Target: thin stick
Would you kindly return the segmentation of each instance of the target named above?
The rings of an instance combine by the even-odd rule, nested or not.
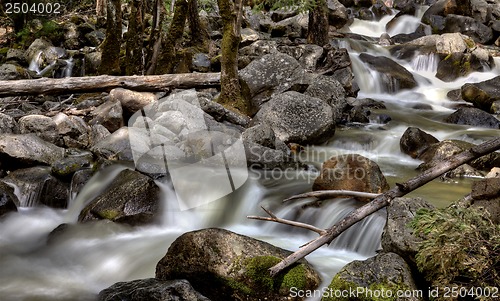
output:
[[[311,197],[320,199],[329,198],[340,196],[349,196],[365,198],[373,199],[380,195],[380,194],[364,192],[345,190],[323,190],[319,191],[314,191],[295,195],[282,201],[287,202],[293,200],[307,198]]]
[[[273,213],[267,209],[263,207],[261,207],[264,211],[270,215],[270,217],[251,216],[247,216],[248,219],[262,220],[266,221],[270,221],[283,224],[306,229],[313,231],[321,235],[327,234],[326,233],[326,231],[309,224],[293,221],[285,219],[279,218]]]

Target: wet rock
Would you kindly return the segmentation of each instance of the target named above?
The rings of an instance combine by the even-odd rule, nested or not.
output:
[[[111,90],[109,96],[109,102],[114,103],[119,102],[124,111],[130,115],[150,104],[158,99],[155,94],[147,92],[138,92],[126,89],[120,88],[116,88]],[[116,106],[116,113],[112,114],[118,117],[119,110]],[[114,130],[109,130],[112,132]],[[101,114],[100,112],[97,114]]]
[[[100,292],[98,296],[98,301],[113,301],[117,300],[140,301],[144,300],[157,301],[210,301],[210,300],[194,290],[190,283],[185,280],[174,280],[164,281],[153,278],[143,279],[126,282],[118,282]]]
[[[4,182],[11,183],[18,187],[20,197],[18,205],[20,207],[33,207],[41,205],[44,205],[55,208],[66,208],[69,194],[69,185],[51,175],[49,167],[32,167],[30,168],[20,169],[10,172],[8,176],[4,178]]]
[[[14,193],[14,188],[11,187],[4,182],[0,180],[0,218],[4,215],[10,212],[16,212],[17,208],[16,204],[19,204],[19,201]]]
[[[359,88],[354,80],[354,75],[352,71],[352,64],[350,59],[349,54],[345,48],[338,48],[332,47],[329,43],[323,47],[324,54],[325,58],[318,62],[317,72],[327,76],[331,76],[340,82],[344,88],[348,96],[356,97],[359,90]]]
[[[254,301],[266,299],[280,301],[289,299],[291,286],[301,290],[312,290],[320,284],[320,278],[304,259],[274,278],[269,277],[268,269],[290,253],[290,252],[261,241],[221,229],[212,228],[185,233],[172,243],[166,255],[158,263],[156,267],[156,278],[161,280],[180,279],[187,279],[195,289],[212,300],[245,300]]]
[[[22,67],[14,64],[8,63],[0,65],[0,80],[14,80],[25,79],[29,78],[29,73]]]
[[[40,39],[35,39],[30,45],[26,51],[25,54],[26,61],[30,62],[33,61],[37,61],[38,65],[39,64],[42,68],[45,60],[45,64],[47,64],[47,59],[45,53],[46,52],[52,47],[53,47],[52,43],[48,40],[44,38],[38,38]],[[54,59],[54,56],[51,56],[51,59]]]
[[[471,84],[471,83],[466,84],[461,87],[461,91],[462,99],[468,102],[471,102],[474,106],[488,112],[492,109],[491,108],[492,104],[496,101],[500,101],[500,76],[496,77],[486,81]]]
[[[33,133],[44,140],[55,144],[59,144],[59,135],[57,131],[56,123],[49,117],[41,115],[29,115],[23,117],[19,119],[19,123],[20,133],[23,134]]]
[[[371,10],[373,13],[375,20],[377,20],[377,21],[388,15],[392,15],[392,9],[386,6],[384,2],[381,0],[375,0],[372,6],[371,5]]]
[[[49,165],[58,160],[64,156],[64,149],[45,141],[33,134],[26,134],[22,135],[18,134],[0,134],[0,155],[2,159],[2,168],[8,168],[19,167],[19,164],[47,164]]]
[[[335,131],[335,121],[337,117],[330,106],[325,102],[320,99],[312,97],[292,91],[290,91],[272,97],[262,108],[256,116],[257,120],[262,123],[267,124],[272,128],[277,138],[286,143],[293,142],[301,144],[308,144],[321,143],[332,137]]]
[[[63,113],[59,113],[52,118],[56,125],[57,131],[59,135],[62,139],[65,146],[69,148],[77,148],[84,149],[90,146],[90,135],[91,129],[83,119],[77,116],[69,116]]]
[[[412,277],[412,272],[410,268],[403,258],[394,253],[382,253],[363,261],[354,261],[346,265],[333,279],[328,288],[333,292],[340,291],[357,291],[361,288],[364,288],[364,291],[373,290],[371,291],[384,289],[388,296],[387,290],[391,290],[392,296],[396,296],[396,291],[416,291],[417,287]],[[331,301],[336,300],[334,293],[330,296],[323,297],[321,301]],[[420,301],[424,298],[412,297],[405,297],[404,300],[411,301]],[[360,295],[365,296],[365,294]]]
[[[261,58],[250,63],[249,65],[239,72],[240,80],[244,97],[251,100],[257,110],[263,103],[271,98],[271,96],[290,90],[293,86],[307,83],[305,70],[300,65],[294,58],[288,55],[280,53],[275,53],[266,55]]]
[[[89,152],[82,152],[84,153],[77,154],[70,156],[66,157],[55,162],[51,166],[51,171],[53,175],[63,179],[67,179],[72,177],[74,173],[83,168],[89,168],[93,161],[93,155]]]
[[[415,1],[411,0],[394,0],[393,3],[393,8],[399,10],[401,14],[414,15],[416,10],[416,5]]]
[[[329,0],[327,1],[328,13],[328,17],[329,25],[335,27],[336,29],[340,29],[341,28],[349,22],[349,15],[348,15],[346,7],[341,3],[337,0]]]
[[[415,255],[417,254],[420,244],[423,240],[421,237],[414,235],[413,230],[408,225],[413,219],[415,217],[418,210],[424,208],[433,210],[434,206],[430,204],[422,198],[395,198],[387,208],[387,221],[382,236],[381,241],[382,247],[385,252],[391,252],[399,255],[413,265],[416,266],[415,259]]]
[[[500,122],[498,119],[486,112],[476,108],[464,107],[459,109],[444,119],[445,122],[456,124],[464,125],[468,125],[480,127],[499,129],[500,127]]]
[[[409,155],[413,158],[419,158],[422,153],[431,145],[439,142],[439,140],[433,136],[415,127],[409,127],[402,136],[400,140],[400,148],[403,153]]]
[[[362,53],[359,57],[362,61],[368,64],[371,68],[379,73],[383,80],[385,84],[386,92],[395,92],[406,89],[411,89],[417,86],[417,83],[414,78],[412,74],[403,67],[389,58],[380,56],[378,57],[370,55],[366,53]]]
[[[93,220],[98,220],[107,219],[115,222],[133,225],[151,224],[158,215],[158,211],[160,199],[160,191],[158,187],[152,179],[140,173],[130,170],[124,170],[118,175],[104,192],[92,201],[83,209],[78,218],[79,222],[85,222]]]
[[[129,131],[128,127],[123,127],[110,135],[106,136],[103,140],[95,140],[96,144],[91,148],[91,151],[98,156],[99,156],[108,160],[118,160],[133,161],[133,157],[131,148],[130,143],[129,135]]]
[[[123,110],[120,101],[116,100],[109,100],[98,107],[92,112],[93,118],[89,123],[90,125],[94,125],[98,124],[102,125],[111,132],[116,131],[124,125]]]
[[[473,144],[467,142],[455,140],[444,140],[440,142],[429,146],[419,158],[424,161],[418,168],[420,170],[424,170],[436,165],[446,159],[474,146]],[[469,164],[474,168],[481,171],[488,171],[495,167],[500,167],[500,153],[494,152],[481,157],[470,162]]]
[[[70,199],[74,199],[80,192],[85,185],[92,177],[94,173],[93,169],[87,168],[85,169],[80,169],[74,173],[71,179],[70,188],[71,196],[70,194]]]
[[[7,134],[15,134],[19,133],[19,126],[18,124],[13,117],[3,113],[0,113],[0,134],[6,133]]]
[[[340,155],[332,157],[323,163],[320,176],[315,180],[312,188],[314,191],[319,190],[346,190],[375,193],[382,193],[390,188],[378,165],[373,161],[367,158],[357,154],[350,154],[348,155]]]

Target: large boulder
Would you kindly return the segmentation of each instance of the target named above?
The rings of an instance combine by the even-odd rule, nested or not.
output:
[[[116,177],[106,191],[100,195],[87,205],[81,212],[78,218],[79,222],[85,222],[93,220],[101,220],[105,219],[120,223],[135,225],[148,224],[154,221],[158,214],[160,199],[160,189],[151,178],[140,173],[130,170],[124,170]]]
[[[130,143],[129,132],[129,127],[123,127],[118,130],[114,132],[110,135],[105,136],[104,139],[100,140],[99,137],[101,137],[100,132],[96,130],[95,134],[98,137],[94,140],[97,142],[90,150],[96,155],[109,160],[117,160],[132,161],[134,159]],[[99,128],[94,128],[97,130]]]
[[[314,182],[312,190],[347,190],[374,193],[382,193],[390,188],[378,165],[373,161],[367,158],[357,154],[342,155],[335,156],[323,163],[320,176]]]
[[[7,63],[0,65],[0,80],[14,80],[25,79],[30,78],[29,74],[26,69],[18,65],[10,63]]]
[[[59,113],[52,118],[55,123],[59,136],[60,136],[65,147],[72,148],[77,148],[84,149],[90,146],[91,140],[91,129],[87,123],[80,117],[71,115],[69,116],[63,113]]]
[[[478,181],[474,182],[472,185],[471,198],[472,196],[472,205],[475,206],[482,207],[488,211],[490,217],[495,224],[500,224],[500,176],[497,175],[496,177],[487,177]]]
[[[478,21],[471,17],[464,16],[458,15],[450,14],[445,17],[444,26],[441,32],[446,32],[450,33],[455,32],[459,32],[466,35],[471,37],[475,42],[482,44],[488,44],[493,42],[493,33],[492,29],[488,26],[479,21]]]
[[[489,128],[498,129],[500,128],[500,121],[492,115],[482,110],[475,108],[466,107],[462,107],[444,119],[445,122],[456,124],[473,126]]]
[[[289,91],[272,97],[261,109],[255,117],[259,122],[267,124],[272,128],[277,138],[286,143],[292,142],[302,144],[314,144],[321,143],[332,137],[335,131],[335,121],[338,116],[335,116],[331,106],[323,100],[293,91]]]
[[[433,136],[415,127],[409,127],[402,136],[400,140],[400,148],[403,153],[409,155],[413,158],[417,158],[431,145],[440,141]]]
[[[10,212],[14,212],[18,210],[16,204],[19,204],[19,201],[17,197],[14,193],[14,188],[11,187],[4,182],[0,180],[0,217]]]
[[[113,132],[124,126],[123,109],[120,101],[113,99],[112,101],[111,99],[96,108],[92,113],[93,119],[88,124],[93,125],[100,124],[107,128],[111,132]]]
[[[304,85],[308,82],[304,68],[291,56],[281,53],[273,53],[264,56],[259,59],[252,62],[249,65],[239,72],[240,81],[242,86],[244,97],[251,100],[256,111],[265,102],[275,95],[289,90],[296,86]]]
[[[190,283],[185,280],[174,280],[164,281],[152,278],[147,279],[143,279],[126,282],[118,282],[100,292],[98,296],[98,301],[114,301],[118,300],[137,301],[142,301],[146,300],[153,301],[210,301],[210,300],[194,290]]]
[[[368,64],[371,68],[379,73],[385,85],[385,90],[388,92],[397,92],[401,90],[408,89],[412,89],[416,87],[417,83],[415,79],[412,74],[403,67],[389,58],[382,56],[373,56],[366,53],[361,53],[359,57],[362,61]]]
[[[273,278],[269,274],[268,269],[290,254],[290,252],[261,241],[241,235],[222,229],[211,228],[185,233],[174,241],[169,248],[167,254],[158,263],[156,267],[156,278],[161,280],[182,279],[187,279],[195,289],[212,300],[246,300],[250,301],[265,300],[289,300],[290,290],[294,288],[301,290],[314,290],[320,283],[320,278],[306,261],[302,260]]]
[[[317,45],[311,44],[305,44],[295,46],[281,45],[277,48],[280,52],[291,56],[297,60],[302,66],[304,68],[308,71],[312,71],[316,70],[319,61],[323,56],[324,50],[323,52],[323,48]]]
[[[318,76],[314,81],[306,90],[303,94],[321,99],[326,102],[332,107],[335,118],[335,122],[338,123],[341,121],[343,112],[348,106],[346,98],[346,94],[344,89],[339,81],[332,77],[328,76]]]
[[[35,167],[20,169],[10,172],[8,176],[3,179],[3,181],[15,185],[19,191],[20,196],[18,206],[21,207],[33,207],[43,205],[55,208],[66,208],[69,197],[69,184],[58,179],[51,175],[51,169],[48,167],[40,167]]]
[[[346,265],[333,279],[328,288],[327,292],[332,292],[323,296],[322,301],[347,300],[374,300],[382,295],[385,300],[396,300],[417,301],[424,300],[422,296],[404,295],[404,298],[398,298],[399,293],[418,291],[415,282],[412,277],[412,272],[409,266],[402,257],[394,253],[382,253],[363,261],[354,261]],[[349,298],[350,294],[347,297],[341,298],[334,292],[346,292],[354,292],[353,299]]]
[[[349,16],[346,7],[341,3],[337,0],[328,0],[327,3],[328,11],[328,15],[329,25],[335,27],[336,29],[340,29],[341,28],[349,22]]]
[[[470,102],[476,107],[486,111],[490,112],[492,106],[495,101],[500,101],[500,75],[489,80],[477,83],[467,83],[461,87],[461,95],[463,100]]]
[[[132,114],[141,109],[147,105],[158,100],[155,94],[148,92],[139,92],[133,91],[126,89],[120,88],[116,88],[110,91],[109,98],[111,102],[120,102],[121,106],[125,112],[131,115]]]
[[[34,134],[0,134],[0,157],[2,160],[2,168],[6,168],[19,167],[19,164],[45,164],[49,165],[60,159],[64,156],[64,149],[53,144],[43,140]]]
[[[423,208],[432,209],[435,207],[421,198],[395,198],[387,208],[387,221],[385,225],[381,240],[382,247],[385,252],[390,252],[398,254],[411,264],[415,266],[415,256],[423,239],[421,237],[414,235],[413,230],[408,225],[414,218],[418,210]]]
[[[19,119],[19,126],[21,134],[34,133],[42,139],[51,143],[58,144],[59,138],[59,134],[57,130],[56,124],[52,118],[46,116],[40,115],[28,115]]]

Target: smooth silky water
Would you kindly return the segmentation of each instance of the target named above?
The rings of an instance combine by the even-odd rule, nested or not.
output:
[[[282,225],[246,219],[246,215],[265,215],[259,206],[265,206],[281,217],[312,223],[319,227],[329,227],[362,203],[351,200],[324,201],[320,208],[314,207],[311,198],[282,204],[284,198],[310,190],[316,173],[289,171],[285,173],[251,173],[246,183],[229,196],[197,208],[180,212],[177,198],[169,183],[157,180],[162,192],[162,216],[155,225],[134,228],[105,221],[82,224],[77,223],[78,215],[84,206],[107,187],[121,170],[132,167],[116,165],[97,173],[76,196],[72,195],[67,210],[38,207],[22,207],[0,219],[0,300],[94,300],[99,291],[117,282],[143,278],[154,277],[155,265],[163,257],[172,241],[185,232],[208,227],[221,227],[260,239],[290,250],[296,250],[299,246],[316,237],[315,233]],[[489,72],[475,73],[446,84],[435,77],[436,57],[418,54],[412,62],[397,61],[417,75],[420,85],[411,91],[388,94],[379,76],[358,59],[360,51],[391,57],[387,49],[362,42],[345,40],[336,42],[349,49],[356,80],[360,87],[359,98],[369,97],[385,103],[387,109],[373,111],[389,115],[393,119],[387,124],[373,123],[337,129],[335,136],[326,144],[305,148],[308,161],[319,168],[322,162],[332,155],[358,153],[377,162],[386,176],[391,186],[418,174],[415,169],[421,162],[401,153],[399,149],[399,140],[408,126],[416,126],[440,139],[458,139],[479,143],[497,135],[499,131],[446,124],[442,122],[443,117],[451,113],[458,103],[446,99],[446,93],[468,82],[478,82],[500,75],[498,67]],[[357,224],[337,238],[330,246],[321,248],[306,257],[321,274],[324,286],[328,285],[335,273],[348,262],[373,256],[380,247],[380,237],[385,221],[385,210],[381,210]],[[421,196],[441,208],[469,193],[472,179],[447,182],[436,180],[413,192],[409,196]],[[351,28],[352,32],[379,37],[390,17],[378,22],[355,21]],[[404,17],[392,27],[391,35],[403,32],[410,26],[418,26],[417,17]],[[189,178],[193,183],[193,193],[202,197],[210,195],[210,191],[196,191],[196,182],[208,180]],[[63,223],[70,225],[48,240],[49,233]],[[417,110],[412,108],[417,104],[429,104],[433,110]]]

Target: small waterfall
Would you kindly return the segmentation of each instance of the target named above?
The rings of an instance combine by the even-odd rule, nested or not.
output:
[[[419,18],[412,16],[407,15],[403,15],[394,20],[394,24],[391,24],[390,28],[388,28],[387,32],[391,37],[398,34],[409,34],[413,33],[417,29],[420,24],[421,26],[420,18]]]
[[[411,68],[415,71],[426,72],[435,74],[437,71],[438,64],[439,62],[439,58],[437,54],[430,53],[428,54],[416,54],[413,58],[410,63]]]
[[[40,50],[32,59],[29,64],[28,70],[35,71],[38,75],[40,72],[40,66],[42,62],[41,60],[41,56],[43,52],[43,51]]]
[[[71,77],[74,65],[74,61],[73,57],[68,58],[70,59],[65,60],[66,64],[66,65],[63,69],[63,76],[66,77]]]

